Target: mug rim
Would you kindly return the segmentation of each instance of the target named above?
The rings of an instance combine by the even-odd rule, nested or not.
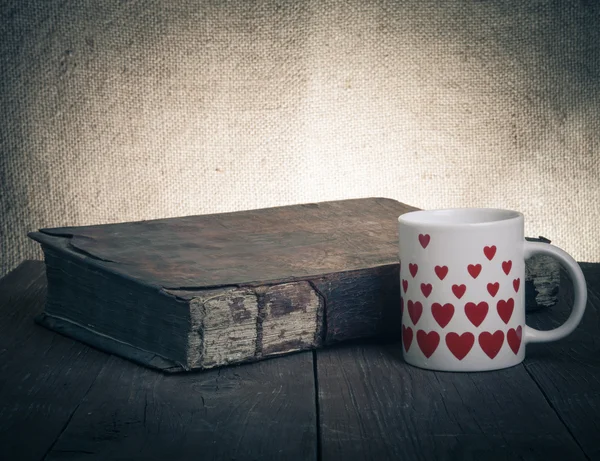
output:
[[[522,213],[517,211],[498,208],[483,208],[464,207],[460,208],[449,208],[429,210],[421,210],[404,213],[398,217],[398,223],[411,226],[452,227],[484,227],[497,225],[501,223],[508,224],[512,222],[522,221],[524,217]]]

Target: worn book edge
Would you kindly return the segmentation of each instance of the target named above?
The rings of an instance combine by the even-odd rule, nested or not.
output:
[[[180,372],[188,369],[182,364],[152,352],[145,350],[122,341],[86,327],[71,320],[45,313],[42,313],[35,317],[35,322],[40,325],[69,338],[80,341],[102,351],[119,356],[124,357],[136,363],[168,373]]]

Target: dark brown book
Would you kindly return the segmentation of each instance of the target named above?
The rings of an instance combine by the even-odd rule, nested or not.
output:
[[[148,366],[170,372],[201,369],[254,360],[357,338],[400,339],[399,270],[397,247],[397,216],[416,208],[389,199],[370,198],[318,203],[237,212],[101,225],[44,229],[29,234],[31,238],[41,243],[45,254],[48,290],[45,312],[37,319],[43,325],[96,347]]]

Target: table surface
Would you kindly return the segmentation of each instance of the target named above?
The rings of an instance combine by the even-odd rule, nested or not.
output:
[[[32,319],[43,309],[46,291],[45,269],[41,261],[26,261],[0,281],[0,460],[158,460],[209,459],[228,460],[272,459],[341,460],[363,459],[382,460],[556,459],[561,460],[600,459],[600,264],[581,264],[588,282],[589,301],[582,323],[571,336],[555,343],[528,345],[525,363],[502,371],[463,374],[426,371],[411,367],[402,362],[400,345],[363,342],[294,354],[255,363],[190,374],[164,375],[94,349],[38,326]],[[557,326],[567,317],[573,288],[563,275],[559,305],[528,316],[528,324],[545,330]]]

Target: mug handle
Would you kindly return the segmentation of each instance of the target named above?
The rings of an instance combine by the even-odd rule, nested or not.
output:
[[[524,338],[525,343],[535,343],[555,341],[569,335],[579,324],[583,316],[587,301],[587,285],[582,270],[576,261],[562,249],[547,243],[524,241],[524,258],[528,259],[536,254],[541,254],[550,256],[556,258],[566,270],[573,282],[574,288],[574,304],[570,315],[566,321],[561,326],[551,330],[546,331],[542,331],[526,326]]]

